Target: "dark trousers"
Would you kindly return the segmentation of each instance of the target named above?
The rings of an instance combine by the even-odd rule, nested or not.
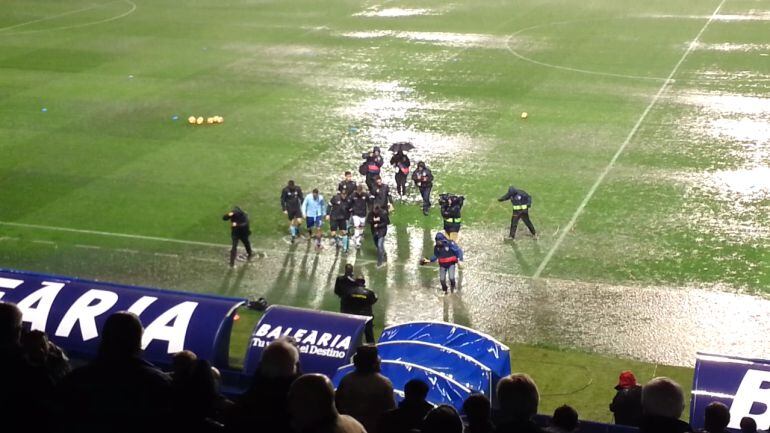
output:
[[[395,179],[397,187],[397,193],[400,195],[405,195],[406,193],[407,175],[402,172],[399,170],[395,175]]]
[[[431,188],[426,188],[422,187],[418,189],[420,189],[421,197],[422,195],[423,204],[422,208],[424,213],[427,213],[431,206],[430,198]]]
[[[537,233],[529,217],[527,209],[522,211],[514,211],[512,215],[510,230],[510,236],[513,240],[515,237],[519,220],[522,220],[529,230],[533,236]]]
[[[237,254],[237,247],[239,241],[243,243],[249,257],[252,256],[252,250],[251,245],[249,239],[249,234],[245,232],[234,232],[231,234],[232,244],[230,255],[230,266],[234,266],[235,261]]]
[[[380,175],[379,174],[379,173],[375,174],[369,173],[366,175],[366,179],[365,182],[370,192],[374,191],[376,188],[376,184],[375,177]]]
[[[365,339],[366,343],[370,344],[374,344],[375,342],[374,338],[373,323],[373,318],[372,316],[372,320],[367,322],[364,332],[365,334]]]

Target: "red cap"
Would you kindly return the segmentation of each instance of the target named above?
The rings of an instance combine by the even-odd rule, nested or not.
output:
[[[637,385],[636,379],[634,375],[631,371],[624,371],[620,373],[619,380],[617,387],[622,388],[629,388]]]

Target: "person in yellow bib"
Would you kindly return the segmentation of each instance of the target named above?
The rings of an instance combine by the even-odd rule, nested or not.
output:
[[[510,237],[513,241],[515,237],[519,220],[522,220],[529,230],[534,238],[538,238],[535,228],[530,219],[528,212],[532,205],[532,198],[528,193],[513,186],[510,186],[508,192],[502,197],[497,200],[500,202],[510,200],[512,204],[512,211],[513,209],[510,228]]]

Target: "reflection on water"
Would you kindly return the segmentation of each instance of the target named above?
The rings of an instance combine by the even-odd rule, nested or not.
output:
[[[370,17],[384,17],[388,18],[397,17],[416,16],[435,15],[439,15],[439,13],[430,9],[410,9],[396,8],[378,9],[376,6],[365,11],[353,14],[353,16]]]
[[[341,35],[345,37],[359,39],[372,39],[388,37],[405,40],[410,42],[427,43],[448,47],[461,48],[475,48],[496,49],[507,50],[509,37],[500,35],[469,33],[431,32],[401,31],[385,30],[377,30],[373,31],[368,31],[346,32]]]

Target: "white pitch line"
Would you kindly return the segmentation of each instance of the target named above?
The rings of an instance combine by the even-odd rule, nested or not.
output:
[[[80,244],[76,244],[73,246],[77,248],[88,249],[92,249],[96,250],[97,249],[101,249],[101,247],[100,246],[88,245]]]
[[[52,241],[42,240],[33,240],[30,242],[34,243],[50,245],[56,245],[56,243]]]
[[[725,4],[726,0],[722,0],[701,29],[689,45],[686,51],[675,65],[671,72],[657,93],[648,105],[624,141],[595,182],[587,194],[558,238],[536,270],[532,277],[534,279],[539,278],[543,271],[549,263],[555,252],[560,246],[567,235],[573,228],[578,218],[582,213],[586,206],[615,164],[620,156],[638,131],[641,125],[644,121],[662,95],[669,86],[681,66],[697,44],[703,34]]]
[[[0,32],[17,28],[36,23],[58,18],[78,13],[83,12],[97,8],[102,5],[92,5],[87,7],[58,14],[29,21],[24,22],[9,26],[0,28]],[[113,1],[109,3],[114,3]]]

